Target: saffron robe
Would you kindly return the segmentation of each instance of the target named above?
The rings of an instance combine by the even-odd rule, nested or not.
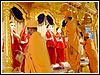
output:
[[[43,38],[39,32],[33,32],[33,33],[30,37],[28,47],[28,52],[26,53],[25,64],[25,73],[31,73],[29,72],[34,73],[50,73],[51,72],[50,65],[50,61],[49,56],[45,42]]]

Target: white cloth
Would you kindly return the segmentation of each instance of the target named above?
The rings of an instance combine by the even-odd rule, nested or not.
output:
[[[61,63],[65,66],[63,67],[71,68],[70,64],[67,62],[63,62]]]

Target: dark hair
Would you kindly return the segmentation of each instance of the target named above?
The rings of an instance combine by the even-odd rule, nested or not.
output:
[[[45,27],[48,28],[50,26],[48,25]]]
[[[48,28],[50,25],[49,24],[45,27]],[[52,25],[51,25],[52,27],[54,26]]]
[[[58,26],[56,29],[56,32],[59,28]]]
[[[65,23],[65,20],[63,20],[62,25],[62,27],[65,27],[67,23],[67,20]]]
[[[11,20],[10,23],[13,23]]]
[[[81,33],[80,31],[80,35],[83,37],[82,31]]]

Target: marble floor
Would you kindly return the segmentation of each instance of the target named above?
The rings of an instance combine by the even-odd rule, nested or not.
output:
[[[67,63],[69,62],[64,62],[64,66],[62,67],[57,64],[53,65],[51,65],[51,73],[55,73],[59,74],[62,73],[60,74],[64,73],[62,74],[69,73],[75,73],[74,70],[72,70],[69,64]],[[79,73],[90,73],[89,68],[89,67],[86,62],[81,62],[80,71]],[[24,72],[18,71],[13,72],[16,73],[22,73]],[[83,65],[83,63],[84,63],[84,64]]]

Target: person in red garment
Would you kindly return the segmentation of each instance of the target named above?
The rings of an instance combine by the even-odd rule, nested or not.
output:
[[[54,64],[56,64],[56,53],[55,44],[56,40],[55,39],[53,31],[52,33],[53,29],[53,26],[51,25],[47,25],[46,40],[46,44],[48,51],[50,57],[51,65]]]
[[[62,64],[65,60],[65,56],[64,53],[65,55],[64,51],[65,47],[66,47],[66,43],[64,37],[62,37],[62,33],[61,28],[57,27],[56,30],[56,46],[57,58],[57,62],[61,67],[62,65]]]
[[[21,42],[19,43],[21,43],[22,51],[24,56],[23,61],[21,67],[21,72],[24,72],[25,59],[25,53],[27,52],[27,48],[30,36],[28,33],[28,31],[27,26],[25,26],[21,33],[21,39],[20,37]]]
[[[19,41],[20,36],[17,34],[16,35],[15,28],[15,23],[11,22],[10,23],[10,29],[11,33],[10,31],[11,42],[12,56],[13,64],[12,62],[13,72],[15,69],[19,70],[20,68],[20,62],[16,59],[16,55],[19,54],[20,54],[20,49],[21,51]],[[6,51],[4,49],[4,39],[3,39],[2,50],[2,52]],[[3,38],[4,38],[5,34],[4,33]]]
[[[20,54],[21,49],[20,48],[19,39],[20,37],[17,33],[16,35],[15,28],[16,27],[15,24],[16,23],[10,22],[11,32],[11,43],[12,53],[13,65],[12,63],[13,70],[16,69],[18,69],[19,71],[20,63],[16,58],[16,55],[19,54]]]
[[[28,34],[28,30],[26,26],[25,26],[21,34],[21,42],[22,52],[25,52],[25,49],[28,43],[28,42],[30,35]]]

